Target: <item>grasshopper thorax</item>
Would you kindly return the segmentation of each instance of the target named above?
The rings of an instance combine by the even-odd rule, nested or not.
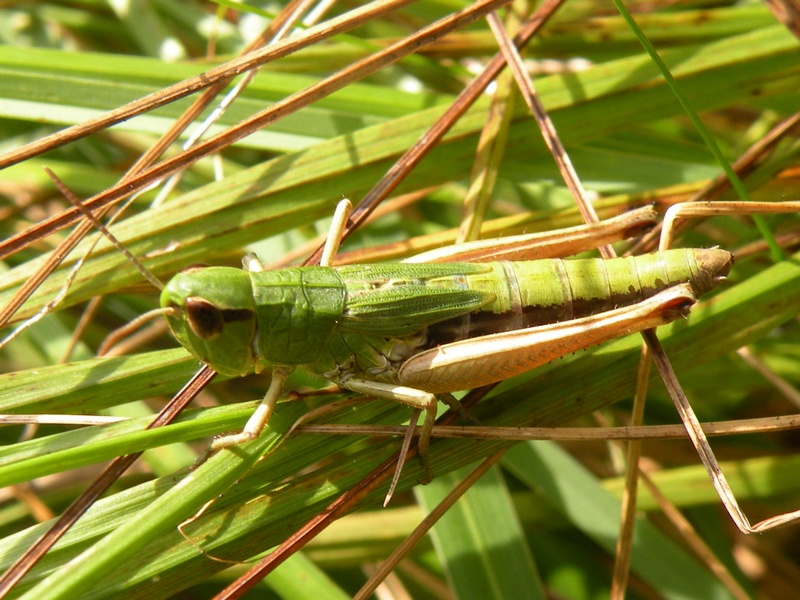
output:
[[[256,317],[250,274],[239,269],[224,267],[210,267],[199,269],[195,268],[178,274],[170,280],[161,295],[161,305],[164,309],[169,326],[178,341],[192,354],[218,372],[228,375],[243,375],[257,370],[257,360],[254,354],[254,340],[256,333]]]

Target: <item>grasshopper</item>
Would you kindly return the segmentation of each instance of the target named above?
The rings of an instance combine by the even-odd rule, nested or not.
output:
[[[400,402],[425,413],[419,443],[420,454],[427,473],[427,449],[436,414],[437,397],[451,401],[448,393],[498,382],[594,344],[670,322],[686,314],[696,297],[709,291],[730,271],[732,255],[721,249],[675,249],[629,258],[436,263],[395,263],[331,266],[329,251],[323,265],[264,271],[256,260],[246,259],[244,269],[225,267],[191,268],[173,277],[161,293],[161,305],[174,336],[192,354],[218,372],[233,376],[272,370],[272,381],[267,394],[241,433],[218,439],[212,445],[213,451],[258,437],[283,391],[284,382],[293,369],[302,368],[322,376],[348,390]],[[350,203],[341,204],[336,222],[343,223]],[[338,239],[335,224],[328,241]]]

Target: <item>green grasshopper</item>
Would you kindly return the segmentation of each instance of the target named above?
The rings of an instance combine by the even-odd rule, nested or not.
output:
[[[268,393],[241,433],[215,440],[211,449],[223,448],[258,437],[267,422],[290,372],[297,367],[316,373],[346,389],[399,402],[426,413],[419,441],[420,455],[425,465],[430,435],[436,415],[437,396],[501,381],[586,347],[630,333],[659,326],[685,315],[697,296],[708,291],[729,272],[732,256],[724,250],[676,249],[630,258],[441,263],[392,263],[340,266],[312,266],[263,271],[256,260],[245,261],[245,269],[222,267],[192,268],[173,277],[161,293],[161,304],[173,334],[190,353],[220,373],[233,376],[272,370],[272,381]]]

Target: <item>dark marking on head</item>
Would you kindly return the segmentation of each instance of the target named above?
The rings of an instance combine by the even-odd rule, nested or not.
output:
[[[221,312],[223,321],[226,323],[240,322],[254,319],[254,312],[249,309],[223,309]]]
[[[205,340],[213,339],[221,333],[225,322],[222,312],[215,306],[206,300],[199,298],[187,298],[185,305],[185,309],[188,323],[191,329],[198,338]]]

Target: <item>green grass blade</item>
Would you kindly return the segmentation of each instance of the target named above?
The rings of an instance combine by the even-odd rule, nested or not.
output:
[[[542,494],[564,513],[568,520],[613,557],[619,530],[618,520],[621,512],[621,502],[608,494],[589,471],[556,445],[549,442],[531,442],[515,446],[503,459],[503,465],[522,481]],[[665,597],[674,599],[705,598],[729,598],[727,590],[682,547],[665,534],[643,519],[638,519],[636,526],[636,533],[632,555],[631,570]]]
[[[546,598],[546,593],[542,587],[533,557],[525,542],[523,531],[504,481],[496,469],[491,469],[437,522],[432,531],[433,541],[456,597],[463,600],[474,598]],[[430,511],[445,498],[450,489],[470,472],[465,469],[459,469],[423,488],[417,488],[416,494],[424,510]]]

